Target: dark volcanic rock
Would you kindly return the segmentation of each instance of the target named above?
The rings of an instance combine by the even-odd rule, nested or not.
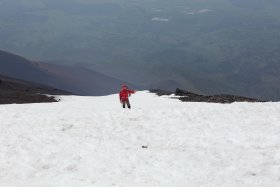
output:
[[[0,104],[11,104],[15,103],[19,104],[28,103],[32,103],[53,102],[59,102],[52,96],[48,96],[43,94],[54,95],[67,95],[71,94],[71,93],[57,89],[38,84],[28,82],[15,79],[3,76],[0,76]]]
[[[177,88],[175,92],[173,93],[177,96],[181,96],[178,99],[184,102],[200,102],[219,103],[224,103],[243,102],[264,102],[259,100],[245,97],[232,95],[218,95],[206,96],[193,93],[188,91],[182,90]],[[153,93],[155,93],[160,96],[162,95],[171,95],[171,94],[167,92],[169,94],[164,94],[165,92],[166,91],[155,89],[153,90],[149,90]]]
[[[153,89],[151,90],[150,91],[150,92],[155,93],[160,96],[165,95],[170,95],[174,93],[170,91],[166,91],[159,89]]]
[[[33,103],[41,103],[54,102],[58,102],[53,96],[49,96],[38,94],[31,94],[20,92],[15,92],[13,93],[0,93],[0,104],[12,104],[17,103],[15,104]]]

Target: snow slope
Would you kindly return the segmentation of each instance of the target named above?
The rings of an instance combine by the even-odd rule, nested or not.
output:
[[[121,108],[117,95],[95,97],[61,96],[62,102],[49,104],[0,105],[0,187],[107,187],[111,186],[124,187],[160,187],[215,186],[252,186],[271,187],[280,185],[280,103],[236,103],[228,105],[203,103],[183,103],[177,100],[157,96],[147,92],[137,92],[131,99],[132,106],[131,110]]]

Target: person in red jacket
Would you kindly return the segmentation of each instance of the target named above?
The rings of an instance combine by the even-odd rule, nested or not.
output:
[[[123,85],[121,91],[119,93],[120,102],[121,102],[124,109],[126,104],[129,109],[131,108],[131,106],[129,100],[130,95],[135,93],[135,91],[133,90],[129,90],[127,86],[125,85]]]

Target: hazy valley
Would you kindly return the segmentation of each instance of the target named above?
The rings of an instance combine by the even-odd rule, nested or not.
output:
[[[176,1],[162,0],[147,0],[143,1],[121,0],[117,1],[109,0],[104,1],[98,0],[91,1],[83,0],[40,0],[36,1],[18,0],[13,1],[1,0],[0,9],[0,47],[4,50],[18,54],[34,61],[49,62],[59,65],[71,65],[88,68],[105,74],[115,78],[136,84],[144,88],[154,88],[173,89],[178,87],[204,94],[216,94],[221,93],[236,94],[264,99],[279,100],[280,96],[280,65],[279,61],[280,41],[280,2],[275,0],[215,0],[211,1],[201,0]]]

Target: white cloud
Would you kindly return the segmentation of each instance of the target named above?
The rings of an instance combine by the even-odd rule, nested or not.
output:
[[[162,12],[162,10],[160,9],[153,8],[152,11],[157,12]]]
[[[167,22],[171,19],[169,18],[165,18],[155,17],[150,20],[152,21],[158,21],[163,22]]]
[[[188,14],[191,15],[205,13],[213,11],[209,9],[194,9],[196,10],[191,10],[183,11],[182,13]]]

